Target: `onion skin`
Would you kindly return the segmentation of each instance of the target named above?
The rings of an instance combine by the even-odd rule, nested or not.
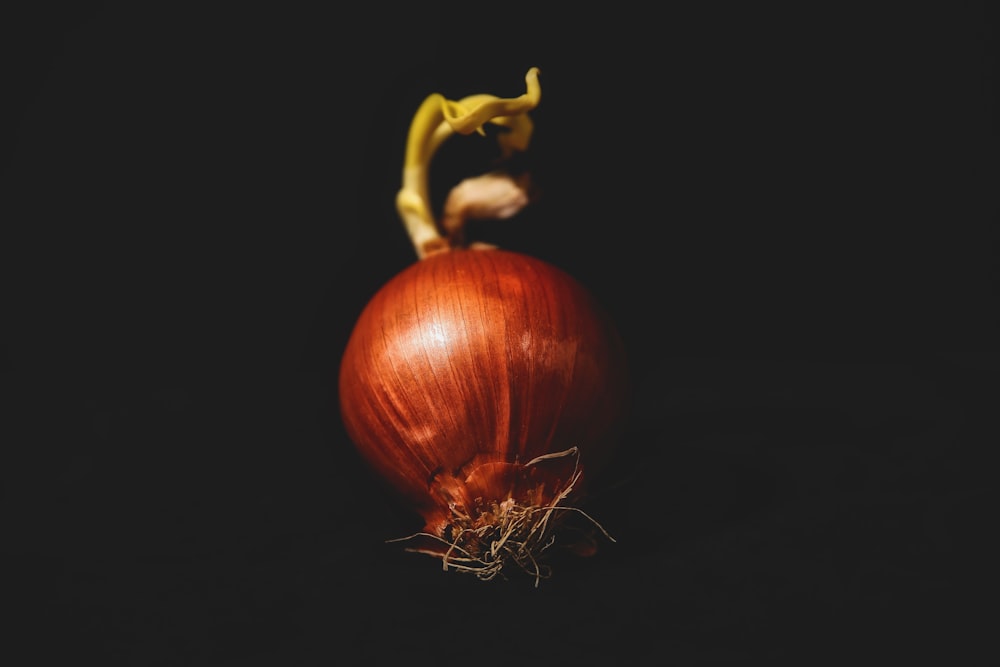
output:
[[[339,373],[339,405],[347,433],[371,468],[424,520],[424,534],[454,546],[460,531],[492,522],[505,506],[544,508],[564,499],[578,499],[613,453],[626,408],[628,382],[624,350],[613,324],[582,285],[561,269],[536,258],[508,250],[455,248],[421,258],[385,284],[364,308],[346,345]],[[473,541],[460,544],[466,551],[484,548]],[[413,549],[443,556],[446,549]],[[470,523],[456,526],[456,516],[467,517]]]

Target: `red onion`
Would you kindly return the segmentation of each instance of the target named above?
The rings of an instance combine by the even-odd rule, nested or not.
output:
[[[344,351],[339,378],[340,407],[348,435],[372,468],[424,521],[423,530],[406,539],[410,550],[437,556],[449,568],[491,579],[512,563],[539,578],[550,574],[542,556],[573,523],[568,517],[583,517],[588,528],[604,529],[578,506],[587,485],[612,456],[626,404],[627,377],[623,346],[614,325],[583,286],[560,268],[527,255],[494,248],[472,249],[439,239],[420,250],[428,235],[411,235],[420,259],[383,285],[363,310]],[[472,208],[484,211],[482,200]]]

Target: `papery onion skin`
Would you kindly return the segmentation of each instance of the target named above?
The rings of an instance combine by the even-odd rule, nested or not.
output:
[[[545,506],[566,486],[574,469],[584,472],[569,496],[577,499],[610,458],[621,433],[628,400],[627,366],[621,338],[606,313],[578,281],[548,262],[509,250],[453,248],[418,260],[384,285],[364,308],[346,345],[339,374],[339,400],[346,431],[370,466],[425,520],[425,533],[452,540],[455,512],[478,516],[508,500],[528,506]],[[579,452],[578,461],[526,466],[533,458],[571,450]]]

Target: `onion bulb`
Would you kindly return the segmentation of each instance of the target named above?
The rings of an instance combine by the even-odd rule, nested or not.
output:
[[[380,288],[360,314],[344,350],[339,377],[340,408],[347,434],[375,473],[424,521],[422,530],[402,540],[409,550],[439,557],[444,568],[492,579],[512,565],[540,579],[552,573],[547,561],[552,545],[573,546],[580,524],[611,539],[602,526],[579,506],[588,486],[613,454],[625,414],[628,379],[622,342],[610,318],[581,283],[556,266],[523,253],[461,242],[462,210],[480,216],[506,217],[523,202],[516,192],[517,178],[498,188],[496,173],[464,183],[447,205],[449,224],[440,224],[431,216],[427,196],[427,166],[440,141],[455,132],[469,134],[491,121],[509,129],[500,146],[507,153],[525,148],[532,128],[527,113],[539,102],[538,69],[527,75],[528,94],[510,100],[481,94],[455,102],[433,94],[424,102],[411,125],[403,183],[396,203],[419,258]]]

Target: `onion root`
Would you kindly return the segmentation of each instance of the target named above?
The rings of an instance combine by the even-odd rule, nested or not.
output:
[[[612,543],[616,541],[594,518],[579,508],[563,504],[571,495],[582,474],[579,464],[579,451],[575,447],[565,451],[540,456],[526,464],[526,468],[545,460],[573,455],[577,458],[573,474],[551,501],[542,505],[519,502],[513,496],[467,512],[456,503],[450,503],[450,516],[441,535],[422,531],[405,537],[388,540],[389,543],[416,541],[422,544],[405,548],[410,552],[426,554],[441,559],[443,569],[473,574],[482,580],[492,580],[511,563],[534,578],[536,588],[541,580],[551,577],[551,568],[542,557],[556,542],[556,535],[567,514],[581,515]],[[590,545],[585,551],[593,551]]]

